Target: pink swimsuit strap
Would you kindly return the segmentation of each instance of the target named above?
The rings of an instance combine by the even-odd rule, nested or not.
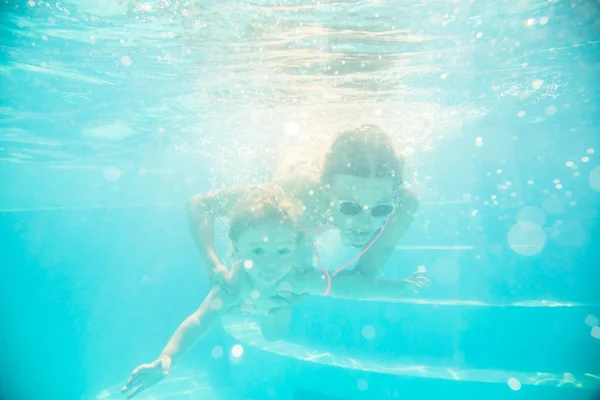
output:
[[[327,286],[323,294],[325,296],[328,294],[331,288],[331,276],[334,276],[353,263],[363,255],[379,238],[383,233],[389,221],[390,217],[389,215],[385,221],[382,228],[374,238],[356,255],[350,260],[336,269],[331,275],[322,265],[320,259],[320,255],[314,243],[311,243],[311,247],[312,247],[315,253],[317,264],[322,271],[323,271],[324,275],[327,280]]]
[[[331,288],[331,277],[336,275],[360,258],[381,236],[386,228],[391,217],[390,213],[387,217],[382,227],[376,236],[355,256],[350,260],[336,269],[331,275],[321,264],[319,252],[315,245],[311,241],[311,246],[315,253],[317,263],[320,269],[322,270],[327,281],[327,286],[323,294],[325,296],[328,294]],[[316,229],[312,230],[312,234],[319,234],[334,228],[333,224],[327,223],[321,226],[327,228],[320,232]],[[400,201],[399,187],[397,187],[395,191],[395,199],[401,207],[402,205]],[[310,232],[310,230],[306,230],[305,232]]]

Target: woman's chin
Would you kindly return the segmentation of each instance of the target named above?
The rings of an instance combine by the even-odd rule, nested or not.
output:
[[[360,248],[365,246],[368,244],[369,240],[372,236],[372,234],[362,234],[350,233],[346,233],[342,235],[342,239],[345,245],[357,248]]]

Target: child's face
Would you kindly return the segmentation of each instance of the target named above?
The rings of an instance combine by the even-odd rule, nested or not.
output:
[[[242,233],[237,241],[234,245],[234,253],[238,262],[242,262],[249,275],[254,279],[264,284],[270,285],[274,284],[288,273],[294,265],[295,261],[295,255],[298,244],[296,232],[288,226],[273,222],[249,227]]]

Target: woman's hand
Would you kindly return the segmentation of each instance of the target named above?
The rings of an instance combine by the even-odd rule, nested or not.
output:
[[[131,399],[142,391],[156,384],[169,374],[171,363],[171,358],[164,355],[150,364],[143,364],[134,369],[128,381],[120,392],[126,394],[128,399]]]
[[[227,293],[232,294],[236,293],[236,288],[234,284],[230,273],[226,266],[219,263],[211,269],[211,273],[209,277],[210,282],[213,286],[217,284],[221,286]]]
[[[427,271],[417,271],[401,281],[408,285],[409,289],[413,293],[417,294],[421,288],[431,285],[431,281],[427,277]]]

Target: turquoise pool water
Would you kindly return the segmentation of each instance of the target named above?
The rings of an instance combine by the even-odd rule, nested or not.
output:
[[[398,279],[425,265],[434,283],[419,299],[401,302],[357,302],[314,297],[296,309],[289,336],[279,343],[264,342],[252,320],[226,318],[167,380],[142,394],[139,399],[305,399],[309,400],[400,399],[592,399],[600,387],[600,266],[598,213],[600,206],[599,62],[600,3],[593,1],[426,1],[118,1],[5,1],[0,6],[0,182],[0,214],[2,351],[0,399],[113,399],[133,368],[156,357],[178,324],[197,307],[209,289],[199,257],[188,232],[184,206],[190,195],[216,188],[269,180],[279,156],[289,151],[314,151],[342,127],[375,122],[389,131],[408,162],[406,177],[423,201],[418,216],[381,273],[385,278]],[[225,253],[225,223],[218,222],[218,248]]]

